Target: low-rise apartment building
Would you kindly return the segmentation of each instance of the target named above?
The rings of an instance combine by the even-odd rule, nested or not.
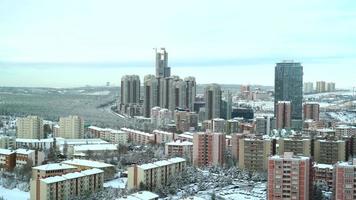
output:
[[[4,149],[0,149],[0,170],[5,170],[10,171],[14,169],[16,165],[16,152],[12,150]]]
[[[115,166],[113,165],[102,162],[95,161],[91,160],[75,159],[71,159],[73,160],[67,160],[62,162],[62,163],[74,166],[78,168],[80,170],[94,169],[95,168],[100,169],[104,171],[104,180],[109,180],[114,178],[115,174]]]
[[[172,158],[167,160],[157,161],[157,162],[140,165],[135,165],[128,168],[128,189],[138,189],[142,187],[142,186],[150,190],[150,191],[154,190],[158,186],[167,184],[171,176],[181,172],[185,169],[186,164],[186,160],[177,156],[176,158]]]
[[[134,143],[141,144],[147,144],[154,143],[155,141],[155,135],[153,134],[144,132],[137,130],[125,128],[121,128],[121,130],[129,134],[129,140]]]

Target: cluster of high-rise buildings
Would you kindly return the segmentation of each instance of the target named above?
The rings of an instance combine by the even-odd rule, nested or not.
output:
[[[335,83],[333,82],[317,81],[314,89],[314,85],[313,82],[305,82],[304,85],[304,93],[306,94],[315,93],[332,92],[336,91]]]
[[[45,139],[44,128],[44,124],[43,119],[37,116],[28,116],[26,117],[18,118],[16,123],[17,127],[17,131],[16,136],[17,138],[32,139]],[[70,116],[66,117],[60,117],[59,123],[56,127],[52,127],[54,133],[56,137],[60,137],[69,139],[80,138],[84,138],[84,121],[82,117],[76,116]]]

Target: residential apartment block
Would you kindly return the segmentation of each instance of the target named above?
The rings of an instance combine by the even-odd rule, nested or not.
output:
[[[333,186],[334,194],[333,192],[334,198],[336,200],[352,200],[356,199],[356,184],[355,186],[356,180],[356,159],[351,160],[353,161],[347,162],[342,162],[335,164],[334,169],[334,182]]]
[[[89,134],[90,132],[91,137],[99,138],[114,144],[126,144],[128,141],[128,133],[121,130],[116,130],[108,128],[102,128],[94,126],[89,126],[88,128]]]
[[[167,160],[157,161],[157,162],[140,165],[134,165],[128,168],[128,189],[139,189],[142,185],[151,191],[158,187],[158,186],[167,184],[171,176],[181,172],[185,169],[186,164],[186,160],[177,156],[176,158],[172,158]]]
[[[314,159],[317,163],[326,164],[334,164],[338,162],[339,161],[344,161],[347,159],[346,156],[346,145],[344,140],[336,140],[324,139],[322,140],[315,140],[314,143]]]
[[[60,128],[59,131],[59,136],[66,139],[76,139],[83,138],[84,136],[84,119],[78,116],[69,116],[67,117],[61,117],[59,121]]]
[[[200,133],[195,133],[193,136],[193,164],[196,166],[215,166],[220,165],[220,166],[224,164],[224,154],[226,143],[225,138],[225,134],[220,133],[202,132],[198,132]]]
[[[155,141],[155,135],[153,134],[144,132],[137,130],[125,128],[121,128],[121,130],[129,134],[129,140],[133,142],[134,143],[141,144],[145,144],[154,143]]]
[[[305,200],[309,200],[311,195],[312,181],[312,163],[310,157],[305,157],[295,156],[290,152],[286,152],[283,156],[277,155],[273,156],[268,159],[268,199],[273,200],[292,199]]]
[[[241,169],[244,169],[252,171],[266,171],[268,166],[267,167],[268,157],[275,154],[275,150],[274,145],[275,147],[275,141],[271,139],[253,138],[243,138],[239,140],[239,160],[238,164]]]
[[[193,143],[188,141],[175,140],[177,141],[170,142],[165,144],[165,155],[172,157],[172,156],[176,156],[185,158],[189,158],[190,161],[192,161],[193,157]]]
[[[17,118],[17,123],[16,121],[17,129],[17,138],[37,139],[41,139],[44,138],[43,127],[43,119],[37,116],[29,116],[27,117],[21,118]]]
[[[0,166],[3,166],[0,169],[1,170],[5,169],[5,170],[9,171],[13,170],[16,164],[16,152],[12,150],[4,149],[0,149]]]
[[[290,137],[288,138],[279,138],[277,142],[278,146],[278,151],[279,155],[284,155],[285,152],[292,152],[295,154],[294,155],[311,157],[311,140],[309,139],[299,137]]]

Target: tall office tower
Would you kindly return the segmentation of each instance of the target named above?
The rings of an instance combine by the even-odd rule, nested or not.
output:
[[[292,152],[288,152],[281,156],[277,155],[269,158],[268,163],[268,199],[287,199],[308,200],[311,198],[312,180],[312,160],[308,157],[294,156]]]
[[[320,93],[325,92],[326,92],[326,82],[324,81],[317,81],[316,84],[316,92]]]
[[[184,79],[184,81],[186,84],[186,88],[184,104],[184,109],[190,109],[188,110],[192,111],[194,110],[194,106],[196,94],[196,81],[195,77],[193,77],[189,76]]]
[[[275,117],[277,114],[277,105],[278,101],[291,101],[292,116],[291,114],[292,119],[302,120],[302,111],[303,89],[303,68],[300,63],[296,63],[292,61],[284,61],[276,64],[275,71],[275,97],[274,101],[275,105]]]
[[[355,186],[356,180],[356,159],[354,158],[353,160],[349,162],[345,162],[337,163],[334,167],[334,174],[333,172],[334,180],[333,187],[334,193],[333,191],[334,198],[332,199],[339,200],[352,200],[356,199],[356,184]]]
[[[26,116],[28,117],[21,118],[17,118],[17,123],[16,121],[17,129],[17,138],[36,139],[42,139],[44,138],[43,125],[43,119],[37,116]]]
[[[231,119],[232,113],[232,95],[230,91],[228,91],[227,94],[227,105],[226,114],[226,118],[227,120]]]
[[[203,132],[199,132],[201,133],[195,133],[193,136],[193,164],[196,166],[222,166],[224,162],[224,154],[226,141],[225,140],[225,134],[219,133]]]
[[[126,75],[121,78],[121,104],[128,104],[133,103],[138,104],[140,99],[140,79],[138,75]]]
[[[292,107],[291,103],[288,101],[279,101],[276,105],[276,128],[279,129],[286,129],[291,128],[291,124],[292,110],[291,112]]]
[[[336,90],[335,87],[335,83],[333,82],[328,82],[326,86],[326,87],[327,92],[334,92]]]
[[[159,106],[159,87],[158,89],[159,84],[159,80],[153,75],[146,75],[144,78],[144,100],[143,107],[144,117],[150,117],[151,108],[156,107],[154,106]]]
[[[181,79],[180,79],[177,77],[173,82],[172,93],[172,97],[170,103],[170,108],[172,111],[176,109],[177,108],[185,108],[186,87],[186,83]]]
[[[84,134],[84,119],[78,116],[69,116],[67,117],[61,117],[59,121],[60,128],[59,130],[59,136],[67,139],[76,139],[83,138]]]
[[[270,139],[254,138],[240,138],[239,141],[238,145],[239,149],[239,160],[238,164],[239,168],[244,169],[246,169],[252,171],[263,171],[267,170],[267,165],[268,157],[272,155],[274,155],[275,147],[274,140]],[[237,148],[232,147],[235,149]]]
[[[170,76],[172,77],[159,78],[159,91],[158,89],[159,95],[159,106],[162,108],[166,108],[172,110],[174,110],[175,106],[175,96],[177,96],[179,99],[179,94],[176,95],[175,93],[176,92],[175,88],[176,86],[175,82],[180,80],[178,76]]]
[[[304,120],[306,120],[311,119],[315,121],[319,121],[320,105],[318,103],[308,102],[309,103],[305,103],[303,107],[304,113]]]
[[[126,75],[121,78],[121,92],[120,103],[118,107],[121,112],[126,114],[130,116],[134,116],[141,115],[142,113],[142,108],[140,104],[140,80],[139,76],[135,75]]]
[[[156,61],[155,65],[156,69],[156,75],[157,77],[161,77],[165,78],[166,77],[170,77],[171,75],[171,71],[169,66],[168,68],[168,54],[165,48],[160,48],[160,49],[158,52],[156,48]]]
[[[305,82],[304,85],[304,94],[306,94],[314,92],[314,89],[313,82]]]
[[[216,84],[211,84],[205,87],[205,118],[206,120],[210,120],[214,118],[220,118],[221,99],[221,95],[222,93],[220,85]]]

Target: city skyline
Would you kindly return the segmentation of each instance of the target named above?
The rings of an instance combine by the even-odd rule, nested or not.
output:
[[[69,3],[65,1],[37,2],[28,2],[4,1],[0,2],[0,26],[2,30],[0,34],[0,85],[8,86],[74,87],[88,85],[102,85],[108,81],[119,85],[120,77],[126,74],[139,74],[142,80],[145,74],[154,74],[154,48],[166,47],[170,55],[169,66],[172,70],[172,75],[188,74],[196,77],[198,83],[242,84],[252,84],[273,85],[273,70],[274,64],[283,60],[292,60],[302,63],[305,68],[305,81],[313,81],[321,80],[336,82],[338,87],[351,87],[355,85],[352,73],[356,64],[355,53],[355,30],[351,28],[356,19],[354,12],[355,1],[335,1],[326,3],[319,0],[311,2],[307,1],[290,2],[280,1],[258,2],[258,7],[255,2],[232,1],[214,2],[197,1],[191,2],[173,2],[168,5],[165,1],[142,2],[131,1],[123,3],[116,1],[78,1]],[[46,78],[56,73],[56,80]],[[320,76],[315,80],[316,72]],[[80,78],[75,74],[84,74]],[[215,75],[214,81],[209,77]],[[97,74],[104,77],[98,79]],[[66,11],[64,16],[62,10]],[[305,7],[306,2],[309,6]]]

